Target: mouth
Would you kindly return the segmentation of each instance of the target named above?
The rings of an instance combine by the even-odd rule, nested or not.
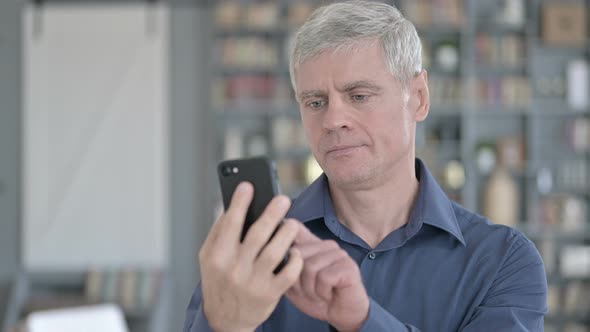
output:
[[[358,148],[362,147],[362,145],[348,145],[344,146],[336,146],[331,148],[327,150],[326,154],[329,155],[341,155],[346,154],[352,152]]]

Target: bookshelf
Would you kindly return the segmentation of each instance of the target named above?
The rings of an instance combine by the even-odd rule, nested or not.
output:
[[[429,166],[449,196],[472,210],[485,214],[494,210],[490,190],[501,167],[505,168],[512,191],[514,213],[499,218],[528,235],[536,244],[544,258],[548,273],[550,312],[546,320],[546,331],[589,328],[590,304],[575,294],[584,294],[590,299],[590,272],[571,270],[566,265],[572,262],[584,263],[585,248],[590,248],[590,116],[590,106],[576,105],[574,90],[581,88],[568,83],[574,61],[579,60],[588,68],[590,54],[585,17],[571,12],[587,12],[590,2],[586,0],[551,1],[541,0],[490,1],[486,0],[391,0],[416,26],[422,39],[425,67],[429,72],[432,106],[428,119],[417,128],[417,153]],[[280,178],[285,192],[294,196],[308,183],[305,174],[309,154],[300,125],[297,106],[290,91],[286,45],[294,29],[320,1],[288,1],[272,2],[226,1],[216,6],[216,31],[217,48],[214,56],[218,61],[213,101],[218,130],[217,159],[265,153],[277,160]],[[572,31],[565,40],[556,37],[556,16],[569,20]],[[254,27],[250,23],[254,16],[262,23]],[[582,94],[589,93],[587,85]]]

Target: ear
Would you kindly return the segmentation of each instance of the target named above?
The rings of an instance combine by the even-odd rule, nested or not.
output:
[[[414,98],[415,102],[415,120],[418,122],[424,121],[428,115],[429,111],[430,103],[428,83],[428,75],[426,70],[422,70],[422,72],[417,75],[412,79],[411,84],[411,98]]]

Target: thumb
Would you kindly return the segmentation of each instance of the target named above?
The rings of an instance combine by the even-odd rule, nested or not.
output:
[[[310,231],[303,223],[299,222],[298,225],[299,225],[299,229],[296,237],[294,241],[295,244],[305,244],[310,243],[319,242],[322,240],[319,238]]]

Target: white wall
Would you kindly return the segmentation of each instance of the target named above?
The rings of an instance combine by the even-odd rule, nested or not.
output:
[[[142,4],[103,5],[49,4],[40,11],[30,8],[24,11],[24,58],[24,146],[23,157],[24,169],[22,247],[25,267],[30,270],[77,270],[91,265],[106,266],[132,264],[164,266],[168,257],[167,160],[167,93],[166,89],[168,32],[167,11],[163,8]]]

